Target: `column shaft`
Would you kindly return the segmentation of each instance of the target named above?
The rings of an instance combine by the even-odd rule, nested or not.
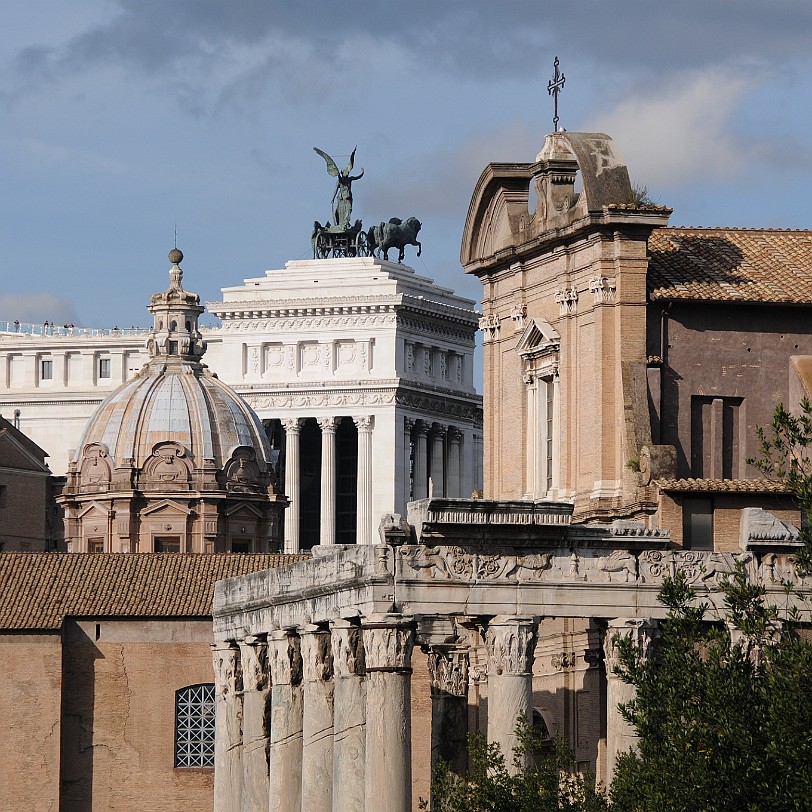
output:
[[[364,810],[366,733],[365,726],[366,712],[365,708],[364,653],[361,629],[346,621],[334,621],[331,627],[334,670],[334,728],[333,751],[333,812],[344,812],[348,810]]]
[[[460,475],[461,465],[461,457],[463,434],[461,430],[455,427],[450,427],[447,434],[448,440],[447,463],[446,490],[446,495],[451,498],[459,498],[465,496],[461,491]]]
[[[216,731],[215,746],[214,807],[219,812],[240,812],[242,805],[242,782],[243,778],[242,757],[242,692],[240,650],[235,644],[227,642],[212,645],[213,664],[215,676],[215,727]]]
[[[427,439],[430,427],[421,421],[418,421],[415,430],[414,487],[414,500],[424,499],[428,497],[428,473],[427,464],[428,460],[427,449]]]
[[[336,533],[336,436],[337,420],[332,417],[318,419],[322,434],[321,484],[320,539],[320,545],[335,545]]]
[[[537,623],[532,618],[496,616],[488,625],[486,636],[488,652],[488,741],[499,745],[508,765],[512,771],[513,750],[520,744],[516,733],[516,726],[519,716],[532,723],[532,665],[536,639]]]
[[[373,419],[372,416],[352,417],[358,431],[358,459],[357,482],[357,521],[356,544],[370,544],[374,543],[372,511],[373,495],[372,445]]]
[[[291,418],[283,421],[286,434],[285,483],[285,494],[289,500],[289,505],[286,511],[285,519],[284,548],[285,553],[298,553],[300,549],[299,527],[300,495],[300,475],[299,446],[301,423],[299,418]]]
[[[243,683],[243,743],[242,762],[243,770],[242,793],[242,812],[251,812],[267,809],[269,793],[268,753],[269,731],[267,722],[270,700],[266,643],[255,637],[250,637],[240,643]]]
[[[431,459],[431,495],[435,497],[441,497],[445,496],[444,470],[444,440],[446,431],[445,427],[434,424],[431,435],[432,448]]]
[[[333,785],[333,708],[334,694],[332,676],[333,671],[330,638],[330,633],[317,627],[307,627],[301,634],[301,649],[303,672],[303,741],[302,764],[302,809],[308,812],[331,812]]]
[[[411,812],[411,723],[410,706],[411,652],[414,634],[410,624],[399,616],[392,615],[364,622],[364,645],[366,668],[366,718],[371,721],[366,726],[365,809],[369,811]]]
[[[271,696],[271,723],[269,753],[269,793],[268,804],[271,812],[302,812],[301,800],[302,778],[302,739],[303,701],[301,683],[301,659],[299,649],[299,638],[286,632],[277,631],[269,634],[268,647],[272,683]]]

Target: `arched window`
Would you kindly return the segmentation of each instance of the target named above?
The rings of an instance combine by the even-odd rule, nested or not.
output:
[[[176,691],[175,716],[175,767],[214,767],[215,727],[215,688],[213,684],[201,684],[186,687]]]

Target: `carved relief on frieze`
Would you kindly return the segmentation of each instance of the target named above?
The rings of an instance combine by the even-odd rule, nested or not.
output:
[[[234,643],[212,644],[212,658],[215,680],[215,689],[219,697],[223,700],[235,697],[243,689],[240,650]]]
[[[109,484],[112,472],[107,449],[103,444],[93,443],[85,446],[83,450],[80,471],[80,485],[85,486],[103,487]]]
[[[462,547],[448,546],[431,547],[424,545],[404,545],[397,549],[402,561],[421,578],[472,581],[507,580],[524,582],[540,580],[544,572],[550,568],[553,553],[539,553],[524,555],[508,555],[473,553],[465,551]]]
[[[177,442],[171,441],[156,444],[153,449],[152,454],[144,466],[144,480],[154,486],[173,488],[187,488],[191,473],[189,461],[184,447]]]
[[[432,647],[428,654],[428,667],[431,685],[433,691],[460,697],[467,697],[469,657],[467,651],[451,651],[437,647]]]
[[[531,618],[504,618],[497,616],[487,626],[485,638],[488,654],[488,675],[524,675],[531,672],[537,632],[537,625]]]

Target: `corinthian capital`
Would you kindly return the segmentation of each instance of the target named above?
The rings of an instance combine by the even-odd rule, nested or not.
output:
[[[411,669],[411,654],[414,637],[414,630],[411,620],[398,615],[386,615],[363,622],[363,637],[366,671],[404,671]]]
[[[299,434],[301,429],[302,421],[300,418],[287,418],[282,421],[286,434],[286,435]]]
[[[364,672],[364,649],[362,631],[360,627],[344,620],[331,622],[333,661],[334,672],[336,677],[361,676]]]
[[[215,687],[218,695],[223,699],[232,698],[242,691],[242,681],[240,651],[235,643],[228,641],[212,644],[212,658],[215,680]]]
[[[531,673],[537,630],[537,624],[532,618],[496,616],[489,624],[486,633],[486,643],[488,651],[488,675],[526,675]]]
[[[256,637],[246,637],[239,645],[243,684],[243,691],[262,690],[268,686],[268,669],[267,646],[265,642]]]
[[[633,619],[618,619],[610,620],[604,636],[603,646],[607,678],[616,678],[616,670],[620,664],[618,643],[621,638],[630,639],[639,659],[647,659],[651,654],[654,641],[659,635],[659,631],[656,621],[637,618]]]
[[[301,652],[303,680],[307,682],[323,682],[333,677],[333,665],[330,632],[317,627],[307,628],[301,630]]]
[[[268,658],[272,685],[295,685],[301,683],[302,671],[302,664],[300,652],[300,640],[298,636],[286,631],[275,631],[268,634]]]
[[[467,696],[469,663],[467,651],[450,651],[434,647],[429,651],[428,662],[428,668],[433,691],[460,697]]]

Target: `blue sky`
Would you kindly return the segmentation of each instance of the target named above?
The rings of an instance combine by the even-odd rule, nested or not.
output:
[[[148,324],[148,295],[164,285],[176,222],[187,288],[217,301],[220,288],[309,255],[312,222],[328,218],[333,185],[313,145],[335,156],[340,164],[357,144],[356,168],[366,173],[354,187],[355,214],[368,225],[395,216],[421,219],[424,256],[406,261],[464,295],[479,299],[479,284],[460,271],[459,241],[473,186],[487,161],[532,161],[552,125],[552,105],[545,89],[557,54],[567,79],[560,103],[561,124],[568,129],[607,131],[618,143],[635,182],[646,185],[656,201],[674,207],[674,225],[811,227],[809,191],[812,186],[812,4],[807,0],[681,0],[677,2],[545,2],[541,0],[446,0],[311,2],[300,0],[2,0],[0,18],[0,320],[71,322],[86,326]]]

